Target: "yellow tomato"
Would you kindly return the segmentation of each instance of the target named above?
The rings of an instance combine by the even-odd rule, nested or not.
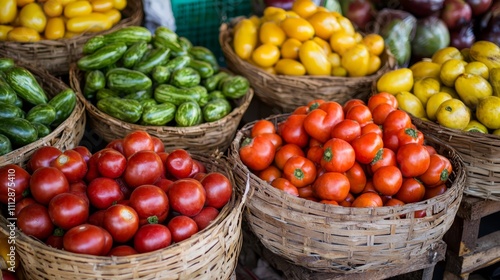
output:
[[[7,40],[9,41],[22,42],[36,42],[40,40],[40,34],[35,30],[31,28],[25,27],[16,27],[7,33]]]
[[[258,16],[254,15],[253,15],[250,17],[248,18],[253,22],[255,26],[260,26],[261,24],[261,20]]]
[[[251,20],[247,19],[244,19],[239,22],[235,28],[235,31],[233,41],[233,47],[235,52],[240,58],[245,60],[249,58],[254,50],[257,44],[258,36],[258,32],[257,28]]]
[[[108,11],[114,8],[114,0],[91,0],[92,11],[95,12],[99,12],[103,13]]]
[[[386,92],[390,93],[394,95],[401,91],[411,91],[414,82],[413,78],[413,74],[411,70],[407,68],[398,68],[400,69],[393,70],[385,73],[381,76],[377,82],[377,92]]]
[[[488,67],[483,63],[478,61],[474,61],[469,63],[465,66],[465,73],[474,74],[478,75],[484,78],[485,79],[489,79],[489,71]]]
[[[354,37],[353,36],[348,34],[344,31],[338,31],[333,33],[330,39],[330,45],[332,50],[342,56],[347,50],[353,47],[357,44]]]
[[[306,74],[306,70],[304,66],[299,62],[293,59],[280,59],[276,64],[274,68],[277,74],[288,75],[297,76],[301,76]]]
[[[101,13],[92,13],[88,15],[74,17],[69,19],[66,23],[66,30],[72,32],[76,33],[89,32],[98,32],[103,31],[108,29],[112,26],[111,22],[107,16]]]
[[[417,62],[410,67],[410,71],[411,70],[413,74],[414,80],[416,80],[427,77],[436,78],[434,79],[439,79],[440,72],[441,68],[441,65],[433,62],[429,60],[423,60],[418,62]]]
[[[92,6],[88,1],[84,0],[80,0],[78,1],[72,2],[68,4],[64,7],[64,16],[68,18],[71,18],[79,16],[83,16],[88,15],[92,13]]]
[[[432,62],[439,64],[443,64],[445,62],[450,59],[454,59],[463,60],[463,57],[460,51],[455,47],[449,46],[451,47],[447,47],[440,49],[433,54],[431,60],[432,58]]]
[[[120,11],[114,8],[112,8],[112,9],[102,14],[106,15],[113,25],[117,24],[121,19],[122,17],[122,15]]]
[[[445,101],[453,98],[451,95],[445,92],[439,92],[429,97],[425,106],[426,107],[426,111],[427,117],[429,120],[436,121],[436,113],[440,105]]]
[[[290,17],[283,20],[280,25],[281,27],[289,38],[294,38],[302,42],[311,39],[314,35],[314,28],[306,19],[302,18],[294,18]]]
[[[369,34],[364,37],[362,42],[367,46],[370,53],[377,56],[380,56],[384,50],[385,44],[383,37],[378,34],[374,33],[370,33],[372,34]]]
[[[0,24],[5,24],[13,22],[17,15],[17,11],[16,0],[0,0]]]
[[[278,24],[272,21],[270,21],[262,24],[259,30],[259,36],[260,42],[264,44],[266,43],[270,43],[277,46],[281,46],[285,40],[286,39],[286,35],[284,31],[282,30]]]
[[[267,6],[263,11],[263,17],[265,17],[270,16],[274,14],[279,13],[285,14],[287,12],[283,9],[278,7],[271,6]]]
[[[344,68],[340,66],[335,66],[337,67],[332,67],[332,76],[341,77],[347,77],[347,70]]]
[[[353,36],[355,40],[356,43],[362,43],[363,41],[363,35],[361,33],[357,32],[355,32]]]
[[[288,11],[287,10],[285,14],[287,18],[288,17],[293,17],[298,18],[301,16],[299,15],[293,11],[289,10]]]
[[[409,92],[405,91],[400,91],[402,92],[398,92],[395,96],[398,103],[398,107],[416,117],[421,118],[426,118],[427,116],[424,106],[421,102],[416,96]]]
[[[328,56],[332,51],[329,43],[324,40],[320,38],[315,36],[313,39],[313,41],[317,43],[322,49],[324,52],[324,54]]]
[[[331,64],[328,60],[321,47],[317,43],[312,40],[308,40],[302,44],[299,50],[299,55],[300,61],[305,67],[306,71],[308,75],[331,75]]]
[[[272,66],[279,60],[280,56],[280,52],[279,48],[275,45],[268,43],[260,45],[256,48],[252,54],[252,59],[258,66],[263,67],[268,67]]]
[[[114,2],[114,8],[119,10],[123,10],[127,5],[127,0],[113,0]]]
[[[337,19],[342,29],[348,34],[352,36],[354,36],[355,32],[355,29],[352,23],[348,18],[341,16],[339,17],[337,17]]]
[[[269,6],[271,7],[268,7],[264,10],[262,20],[263,22],[272,21],[279,23],[287,17],[286,15],[286,11],[283,9],[275,7]]]
[[[17,0],[17,6],[19,7],[23,7],[31,3],[33,3],[36,1],[34,0]]]
[[[0,41],[4,41],[7,40],[7,36],[8,32],[12,30],[15,27],[8,25],[0,25]]]
[[[337,67],[341,65],[341,60],[340,55],[334,52],[332,52],[327,55],[328,62],[329,61],[331,63],[332,67]]]
[[[43,4],[43,9],[46,15],[50,17],[56,17],[62,15],[63,7],[63,6],[60,1],[61,0],[49,0]]]
[[[341,65],[347,70],[349,77],[357,77],[366,76],[368,72],[369,62],[370,55],[367,47],[362,44],[357,44],[357,45],[349,49],[342,55],[341,60]]]
[[[380,57],[372,54],[369,55],[368,70],[366,75],[370,75],[373,74],[379,70],[381,65],[381,61]]]
[[[341,29],[340,25],[337,20],[337,19],[332,13],[328,12],[321,11],[317,12],[307,19],[313,27],[315,31],[315,35],[325,40],[328,40],[334,32],[338,31]]]
[[[300,47],[303,43],[298,40],[293,38],[287,38],[281,47],[281,58],[297,59],[299,56],[299,51]]]
[[[299,16],[303,18],[307,18],[315,13],[317,9],[317,5],[311,0],[296,0],[292,5],[292,9],[290,9],[299,15]]]
[[[47,21],[46,15],[44,13],[41,7],[38,3],[30,3],[23,7],[19,13],[20,22],[22,26],[34,29],[35,30],[40,33],[44,31]]]
[[[64,21],[62,17],[52,17],[54,18],[49,18],[49,19],[46,26],[44,34],[45,38],[51,40],[55,40],[63,38],[65,34],[65,25]]]

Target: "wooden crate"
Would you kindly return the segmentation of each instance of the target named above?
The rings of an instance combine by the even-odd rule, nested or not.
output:
[[[500,202],[469,196],[464,196],[454,221],[450,229],[445,235],[443,239],[447,244],[446,262],[444,275],[445,279],[468,279],[470,273],[493,264],[500,261],[500,224],[496,223],[496,230],[479,238],[479,232],[482,218],[500,211]]]

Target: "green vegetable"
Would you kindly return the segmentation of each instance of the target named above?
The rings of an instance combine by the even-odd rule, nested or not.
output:
[[[148,76],[143,73],[138,71],[120,67],[111,70],[106,74],[107,84],[108,88],[119,92],[128,93],[132,93],[138,91],[147,89],[152,86],[152,81]]]
[[[197,86],[190,88],[178,88],[174,86],[166,84],[161,84],[156,87],[154,91],[154,99],[159,103],[163,103],[167,102],[172,103],[177,106],[183,103],[188,101],[192,101],[197,102],[199,105],[207,102],[200,99],[206,94],[206,89],[201,86]]]
[[[140,103],[143,108],[144,109],[149,106],[153,105],[157,105],[158,104],[155,99],[151,98],[146,98],[138,101],[140,102]]]
[[[124,27],[113,32],[103,35],[98,35],[93,37],[85,42],[82,50],[84,54],[91,54],[102,48],[107,45],[119,42],[123,43],[128,46],[140,41],[150,42],[152,38],[152,34],[147,28],[139,26],[127,26],[129,27]]]
[[[202,109],[203,118],[205,122],[212,122],[221,119],[230,113],[232,109],[231,104],[225,99],[215,99],[213,100],[208,102]]]
[[[213,91],[209,93],[208,94],[208,102],[213,101],[211,100],[222,99],[226,99],[224,95],[223,95],[221,91],[217,90],[216,90],[214,91]]]
[[[77,98],[75,92],[71,88],[67,88],[60,92],[50,100],[48,104],[52,106],[55,110],[56,116],[54,120],[50,126],[56,127],[66,120],[72,113],[75,107],[77,102]]]
[[[103,88],[103,89],[98,90],[96,94],[96,100],[98,101],[102,99],[104,99],[110,97],[120,97],[120,93],[107,88]]]
[[[126,122],[133,123],[137,122],[141,117],[143,109],[139,101],[131,99],[125,99],[114,97],[107,97],[109,98],[102,99],[97,102],[98,109],[107,114],[118,119]]]
[[[179,127],[187,127],[197,125],[202,122],[202,114],[200,106],[196,102],[192,101],[188,101],[179,105],[175,114],[175,121]]]
[[[95,91],[99,90],[105,87],[106,85],[106,79],[105,75],[102,71],[98,70],[92,70],[88,72],[87,72],[85,76],[85,84],[90,90]]]
[[[224,79],[230,76],[230,74],[226,72],[222,71],[218,73],[204,80],[203,79],[203,84],[207,89],[210,92],[218,89],[221,82]]]
[[[172,59],[168,61],[165,65],[168,69],[172,72],[176,70],[181,69],[189,65],[191,59],[192,58],[186,55],[184,56],[179,56]]]
[[[127,49],[126,44],[122,42],[115,43],[109,44],[99,49],[91,54],[86,55],[81,58],[77,61],[77,66],[82,70],[87,71],[100,69],[115,63],[120,59]]]
[[[173,53],[182,53],[184,50],[180,43],[179,44],[179,39],[177,34],[168,28],[164,26],[160,26],[155,29],[155,31],[153,41],[153,46],[156,47],[161,47],[170,49]]]
[[[132,99],[140,101],[141,100],[148,99],[152,98],[153,94],[153,91],[151,87],[145,90],[142,90],[131,93],[124,96],[122,97],[125,99]]]
[[[16,92],[15,92],[3,78],[0,78],[0,101],[10,104],[14,104],[16,100],[17,96]]]
[[[224,81],[222,85],[222,92],[225,97],[231,99],[237,99],[243,97],[248,91],[250,87],[250,85],[249,81],[245,77],[238,75],[236,75]]]
[[[6,75],[5,79],[11,88],[22,98],[26,101],[34,105],[42,104],[47,103],[48,99],[45,92],[31,72],[23,67],[18,66],[14,66],[4,70]]]
[[[186,67],[174,71],[170,79],[170,84],[171,84],[177,87],[184,88],[188,88],[193,87],[200,84],[201,79],[200,74],[194,69],[190,67]]]
[[[4,57],[5,58],[0,58],[0,71],[4,70],[11,67],[15,66],[15,63],[13,59],[12,58],[8,58]]]
[[[37,132],[38,138],[40,138],[44,137],[48,135],[52,132],[50,128],[44,124],[38,123],[34,122],[36,123],[32,123],[32,124],[35,128]]]
[[[149,74],[155,66],[161,65],[167,63],[168,60],[170,56],[170,51],[169,49],[161,48],[158,48],[154,49],[145,57],[135,65],[134,70],[136,70],[146,74]]]
[[[35,128],[28,120],[21,118],[0,118],[0,133],[8,137],[12,144],[14,148],[18,148],[24,146],[33,142],[37,140],[38,138],[37,132]]]
[[[2,134],[0,134],[0,156],[4,155],[12,151],[12,145],[8,137]]]
[[[130,46],[121,58],[121,62],[123,66],[123,67],[131,69],[141,60],[148,50],[148,43],[145,41],[139,41]]]
[[[51,125],[55,120],[56,118],[56,112],[55,108],[48,104],[40,104],[31,108],[26,115],[25,119],[32,123],[39,123],[43,124],[47,126]]]
[[[174,104],[166,102],[161,104],[154,105],[150,105],[144,108],[141,120],[141,124],[146,125],[162,126],[173,120],[175,116],[176,108]]]
[[[166,66],[162,65],[158,65],[153,68],[151,74],[152,77],[154,82],[158,83],[156,84],[161,84],[165,83],[170,79],[171,73],[169,69]]]
[[[193,59],[192,58],[188,66],[196,70],[199,74],[201,78],[205,79],[210,77],[214,75],[214,70],[210,63],[204,61]]]
[[[193,47],[189,49],[188,53],[194,58],[192,59],[208,62],[212,67],[215,72],[218,72],[220,67],[219,66],[218,61],[216,57],[211,50],[205,47],[201,46],[193,46]]]
[[[0,118],[12,118],[16,117],[20,118],[24,118],[25,114],[25,113],[22,109],[18,107],[13,104],[11,104],[4,102],[0,101]]]

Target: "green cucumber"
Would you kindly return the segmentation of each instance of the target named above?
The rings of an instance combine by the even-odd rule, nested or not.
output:
[[[17,95],[16,94],[16,99],[13,104],[17,107],[22,108],[23,108],[24,104],[23,100]]]
[[[145,99],[139,100],[140,103],[143,108],[144,109],[149,106],[153,105],[157,105],[158,104],[155,99],[151,98],[147,98]]]
[[[102,99],[97,102],[97,108],[103,112],[113,117],[126,122],[131,123],[136,123],[141,117],[143,109],[139,101],[131,99],[125,99],[114,97],[107,97],[109,98]]]
[[[85,42],[82,48],[82,51],[84,55],[92,54],[93,53],[99,49],[106,45],[106,43],[103,35],[96,35]]]
[[[84,97],[88,100],[90,100],[94,99],[95,95],[96,95],[96,91],[92,90],[86,85],[84,85],[83,92]]]
[[[170,51],[169,49],[161,48],[157,48],[152,50],[149,54],[136,64],[133,69],[141,72],[147,74],[149,74],[155,66],[161,65],[166,63],[168,60],[170,56]]]
[[[127,49],[127,50],[123,55],[121,59],[121,64],[122,62],[123,67],[131,69],[141,60],[147,51],[148,49],[148,43],[145,41],[140,41],[135,43]]]
[[[178,35],[175,32],[164,26],[160,26],[155,29],[153,40],[153,46],[156,47],[161,47],[170,49],[173,53],[181,53],[184,51],[179,41]]]
[[[40,104],[31,108],[27,113],[25,119],[32,123],[39,123],[43,124],[47,126],[51,125],[55,120],[56,118],[56,112],[55,108],[48,104]]]
[[[146,125],[161,126],[166,124],[174,119],[176,110],[176,106],[174,104],[166,102],[161,104],[153,105],[148,106],[144,108],[141,119],[141,124]]]
[[[213,67],[207,62],[199,60],[193,59],[192,58],[188,66],[196,70],[199,74],[201,78],[206,79],[214,75],[215,72],[214,71]]]
[[[0,71],[4,70],[11,67],[15,66],[15,63],[13,59],[12,58],[8,58],[5,57],[1,58],[0,59]]]
[[[174,71],[170,79],[170,84],[171,84],[177,87],[184,88],[190,88],[200,84],[201,78],[199,73],[194,69],[190,67],[185,67]]]
[[[219,85],[222,80],[228,77],[230,77],[230,74],[226,72],[222,71],[204,80],[202,84],[206,87],[209,92],[216,90],[219,88]]]
[[[104,99],[110,97],[120,97],[120,93],[107,88],[103,88],[103,89],[98,90],[96,94],[96,100],[98,101],[102,99]]]
[[[24,146],[33,142],[37,140],[38,138],[37,132],[34,126],[27,120],[23,118],[0,118],[0,133],[8,137],[12,144],[14,148],[18,148]]]
[[[0,78],[0,101],[10,104],[14,104],[17,98],[17,94],[16,93],[8,83],[4,80]]]
[[[225,99],[214,99],[206,104],[202,109],[203,118],[205,122],[212,122],[221,119],[230,113],[232,109],[231,104]]]
[[[2,134],[0,134],[0,156],[4,155],[12,151],[12,145],[8,137]]]
[[[48,99],[45,92],[31,72],[25,68],[20,66],[14,66],[4,70],[6,76],[5,78],[10,87],[22,98],[26,101],[34,105],[42,104],[47,103]]]
[[[13,118],[17,117],[18,118],[24,118],[25,116],[25,112],[20,108],[16,106],[15,105],[0,101],[0,118]]]
[[[177,106],[185,102],[189,101],[193,101],[199,104],[205,102],[201,98],[205,95],[206,91],[205,87],[200,86],[196,86],[191,88],[186,88],[184,89],[178,88],[172,85],[165,84],[161,84],[156,87],[154,91],[154,99],[159,103],[163,103],[167,102],[172,103]]]
[[[214,91],[213,91],[209,93],[208,94],[208,102],[213,101],[211,100],[222,99],[226,99],[224,95],[223,95],[221,91],[217,90],[216,90]]]
[[[152,69],[151,76],[154,82],[158,83],[156,84],[161,84],[165,83],[170,79],[171,73],[169,69],[165,66],[163,65],[157,65]]]
[[[200,106],[196,102],[192,101],[188,101],[179,105],[175,114],[175,119],[177,126],[182,127],[188,127],[200,124],[202,121],[202,114]]]
[[[145,90],[142,90],[131,93],[124,96],[121,98],[128,99],[132,99],[140,101],[140,100],[149,99],[153,97],[153,92],[152,87],[149,88]]]
[[[105,87],[106,85],[106,79],[105,75],[102,71],[98,70],[92,70],[88,72],[87,72],[85,76],[85,85],[91,90],[96,91],[101,89]]]
[[[181,48],[181,51],[177,52],[173,52],[172,54],[176,57],[176,56],[187,55],[189,50],[192,46],[192,44],[190,40],[185,37],[179,37],[177,41]]]
[[[222,92],[225,97],[231,99],[237,99],[243,97],[248,91],[250,87],[250,85],[249,81],[245,77],[238,75],[236,75],[224,81],[222,85]]]
[[[181,69],[189,65],[191,58],[191,57],[186,55],[184,56],[179,56],[172,59],[168,61],[165,65],[170,71],[170,72],[174,72],[176,70]]]
[[[38,138],[42,138],[46,136],[52,132],[52,130],[47,126],[43,124],[34,122],[36,123],[32,123],[32,124],[35,128],[37,132]]]
[[[100,48],[91,54],[86,55],[82,57],[77,61],[77,65],[79,69],[86,71],[95,70],[103,68],[107,66],[116,63],[120,59],[127,49],[127,45],[121,41],[116,43],[108,44]]]
[[[211,65],[215,72],[218,72],[220,67],[219,66],[218,61],[216,57],[211,50],[205,47],[201,46],[192,46],[194,47],[190,48],[188,52],[195,60],[199,60],[207,62]]]
[[[146,27],[138,26],[126,26],[128,27],[123,27],[113,32],[105,34],[104,37],[105,43],[108,44],[119,42],[123,42],[127,45],[132,45],[137,42],[144,41],[148,43],[152,40],[152,35],[150,31]]]
[[[70,88],[66,88],[53,97],[48,103],[50,105],[55,109],[56,115],[54,120],[51,124],[51,126],[56,127],[66,120],[72,113],[77,103],[77,97],[74,91]]]
[[[132,93],[138,91],[147,89],[152,86],[152,81],[148,76],[143,73],[138,71],[120,67],[111,70],[107,72],[106,76],[107,82],[107,87],[113,90],[125,93]]]

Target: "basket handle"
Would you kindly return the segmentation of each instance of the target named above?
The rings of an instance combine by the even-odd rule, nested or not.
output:
[[[242,198],[238,206],[237,205],[238,210],[241,210],[244,206],[246,202],[248,195],[248,193],[250,189],[250,175],[248,172],[246,175],[247,177],[245,185],[245,190],[242,196]]]

